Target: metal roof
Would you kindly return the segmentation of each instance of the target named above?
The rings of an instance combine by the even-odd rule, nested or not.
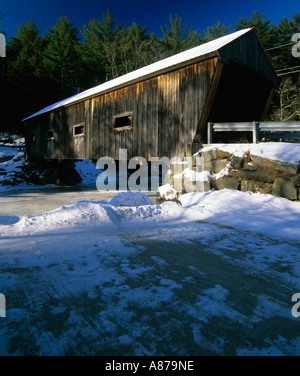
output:
[[[91,88],[80,93],[50,105],[22,120],[24,121],[56,109],[73,104],[77,102],[109,92],[117,89],[163,73],[194,62],[203,60],[213,55],[217,55],[217,51],[228,44],[252,30],[252,28],[246,28],[211,41],[159,61],[131,72]]]

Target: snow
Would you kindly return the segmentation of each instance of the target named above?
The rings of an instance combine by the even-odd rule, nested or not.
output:
[[[178,193],[170,184],[166,184],[164,185],[159,187],[157,191],[158,195],[162,198],[168,200],[176,200],[178,195]]]
[[[1,216],[1,236],[27,235],[46,232],[54,232],[69,228],[78,228],[82,226],[91,226],[104,225],[113,227],[124,222],[134,223],[137,227],[140,221],[154,221],[163,225],[166,220],[174,220],[178,223],[183,223],[191,221],[203,221],[224,226],[229,226],[238,230],[279,237],[300,241],[299,225],[300,221],[300,202],[293,202],[283,198],[257,193],[243,192],[226,189],[218,191],[188,193],[178,197],[181,206],[174,202],[167,202],[160,205],[153,205],[152,201],[145,194],[138,192],[118,192],[111,200],[94,202],[88,201],[79,201],[49,212],[37,215],[30,215],[22,217],[16,222],[17,217]],[[159,189],[166,192],[171,186],[167,185]]]
[[[245,153],[250,152],[250,154],[261,157],[279,161],[281,162],[293,164],[300,164],[300,143],[270,142],[261,142],[263,143],[251,144],[213,144],[204,148],[200,149],[201,152],[212,151],[210,150],[218,149],[242,157]]]
[[[250,28],[238,31],[185,51],[170,57],[144,67],[99,85],[82,92],[71,97],[58,102],[47,107],[22,120],[24,121],[44,113],[73,103],[87,98],[93,96],[112,90],[123,85],[128,84],[136,80],[140,80],[154,74],[158,74],[165,69],[174,67],[180,64],[218,50],[251,30]]]
[[[177,201],[154,206],[148,196],[140,192],[119,192],[106,201],[79,200],[53,210],[31,215],[0,215],[0,292],[6,296],[6,317],[0,318],[0,355],[166,355],[300,355],[299,319],[292,316],[292,296],[300,291],[300,203],[274,196],[223,189],[216,191],[190,193],[176,197]],[[273,159],[294,162],[297,158],[297,145],[289,144],[292,153],[284,143],[263,143],[255,151]],[[75,165],[87,185],[94,181],[99,171],[86,160]],[[13,171],[23,157],[17,149],[2,148],[0,155],[15,158],[0,164]],[[191,179],[209,179],[208,173],[195,174],[186,168],[185,173]],[[242,153],[254,145],[229,147],[225,150]],[[161,194],[168,192],[172,186],[166,185],[159,188]],[[1,191],[3,198],[1,205],[10,205],[5,200],[6,191]],[[13,191],[8,198],[13,199]]]
[[[271,235],[281,236],[297,240],[300,240],[300,234],[298,230],[300,223],[300,202],[292,202],[288,200],[268,195],[224,189],[224,190],[205,193],[191,193],[184,195],[179,198],[183,207],[189,208],[191,217],[195,220],[202,220],[211,222],[219,225],[230,226],[243,231],[251,231]]]
[[[81,160],[83,161],[79,161],[75,162],[75,168],[76,170],[79,174],[82,179],[82,181],[80,185],[87,185],[96,184],[96,180],[99,175],[101,171],[100,170],[96,168],[96,164],[91,162],[88,160]]]
[[[45,213],[0,221],[0,289],[7,299],[6,318],[0,322],[0,354],[75,355],[93,354],[110,355],[260,355],[265,354],[300,355],[299,323],[291,315],[290,297],[300,289],[300,236],[299,232],[300,214],[300,203],[271,196],[226,190],[201,193],[190,193],[179,197],[181,204],[169,202],[154,206],[147,196],[139,192],[120,192],[108,201],[79,201]],[[296,328],[288,332],[282,329],[285,325]],[[260,330],[267,325],[268,331]]]
[[[9,181],[13,182],[16,176],[22,172],[22,169],[21,169],[25,162],[24,157],[24,153],[15,148],[6,146],[0,146],[0,186],[3,181]]]
[[[208,171],[203,171],[199,172],[192,170],[188,168],[186,168],[181,172],[183,173],[174,175],[174,178],[181,178],[181,177],[187,180],[195,182],[207,182],[214,176]]]
[[[113,197],[113,198],[109,200],[109,203],[114,206],[125,206],[127,207],[134,206],[153,205],[152,201],[144,194],[143,194],[139,192],[121,192],[117,194]]]

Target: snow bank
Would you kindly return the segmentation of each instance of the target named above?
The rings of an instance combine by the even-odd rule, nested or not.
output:
[[[300,240],[299,226],[300,224],[300,202],[293,202],[286,199],[264,194],[237,191],[235,190],[224,189],[219,191],[213,191],[206,193],[190,193],[180,196],[179,200],[184,208],[189,209],[190,218],[194,220],[201,220],[224,226],[229,226],[242,231],[251,231],[268,235],[282,236],[294,239]]]
[[[217,149],[233,154],[237,156],[242,156],[249,151],[253,155],[254,155],[282,162],[294,164],[300,164],[300,143],[270,142],[265,143],[251,144],[215,144],[202,148],[201,152],[211,151]]]
[[[291,239],[300,240],[299,226],[300,222],[300,203],[268,195],[224,189],[219,191],[189,193],[178,197],[181,205],[174,202],[166,202],[161,205],[153,205],[150,199],[145,195],[139,192],[121,192],[115,195],[111,200],[98,202],[82,201],[64,206],[54,211],[38,215],[21,217],[17,224],[15,218],[0,220],[0,229],[2,236],[19,235],[25,235],[48,231],[56,231],[68,228],[88,227],[97,226],[97,231],[104,228],[113,230],[116,226],[133,225],[138,228],[147,222],[147,225],[164,226],[172,219],[172,223],[184,224],[188,222],[197,221],[207,222],[221,226],[231,227],[241,231],[248,231],[273,236],[285,237]]]
[[[134,206],[153,205],[153,204],[150,198],[144,194],[143,194],[139,192],[133,192],[129,191],[127,192],[121,192],[116,194],[113,198],[109,200],[109,203],[114,206],[125,206],[129,207]]]
[[[98,224],[114,226],[112,218],[114,213],[109,211],[105,206],[101,205],[101,203],[85,201],[76,202],[78,203],[65,205],[58,209],[53,211],[38,215],[28,216],[21,217],[19,221],[11,227],[11,230],[17,231],[20,234],[29,234],[42,232],[55,231],[82,226],[100,225]]]

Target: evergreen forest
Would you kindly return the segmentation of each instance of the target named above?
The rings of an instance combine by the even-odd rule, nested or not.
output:
[[[27,116],[48,105],[114,78],[167,57],[243,28],[254,27],[278,76],[281,84],[275,94],[267,119],[281,121],[300,120],[300,57],[294,56],[291,51],[296,42],[292,40],[294,34],[300,33],[300,13],[292,15],[290,19],[284,18],[275,26],[270,19],[256,11],[249,17],[238,19],[234,25],[225,25],[218,22],[202,31],[194,30],[177,15],[170,15],[166,23],[161,26],[161,37],[147,31],[147,27],[134,22],[129,26],[118,24],[116,18],[108,9],[101,17],[92,19],[80,28],[66,17],[59,18],[53,27],[48,29],[46,33],[42,34],[37,21],[31,20],[19,28],[15,36],[7,40],[5,58],[0,58],[0,94],[1,106],[0,131],[22,132],[20,121]],[[5,16],[0,10],[0,32],[5,33],[4,26]]]

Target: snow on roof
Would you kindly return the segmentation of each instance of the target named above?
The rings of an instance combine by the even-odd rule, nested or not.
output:
[[[96,95],[113,89],[137,80],[142,79],[151,75],[156,74],[166,69],[174,67],[181,64],[219,50],[221,48],[250,31],[253,28],[246,28],[211,41],[193,48],[154,63],[131,72],[91,88],[80,93],[48,106],[43,109],[22,120],[24,121],[50,111]]]

